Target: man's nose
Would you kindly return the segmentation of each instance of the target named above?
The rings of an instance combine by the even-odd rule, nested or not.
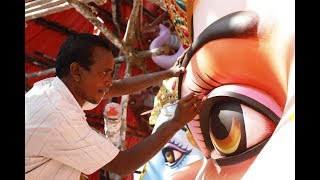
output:
[[[112,86],[112,79],[110,79],[106,81],[106,86],[108,86],[108,87]]]
[[[109,86],[107,87],[112,86],[112,76],[110,76],[112,75],[108,76],[105,78],[105,82],[106,86]]]

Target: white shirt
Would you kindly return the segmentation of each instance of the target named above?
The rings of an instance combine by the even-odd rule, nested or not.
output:
[[[85,114],[69,90],[61,80],[57,77],[52,77],[40,81],[34,84],[33,88],[25,94],[25,179],[58,180],[79,180],[81,172],[85,174],[91,174],[99,169],[112,160],[119,153],[119,149],[114,146],[109,139],[93,130],[88,124],[86,120]]]

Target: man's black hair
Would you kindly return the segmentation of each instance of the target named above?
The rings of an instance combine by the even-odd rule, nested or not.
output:
[[[112,51],[110,45],[109,41],[103,37],[87,33],[77,33],[79,34],[72,35],[67,38],[61,46],[55,63],[56,69],[56,75],[60,78],[62,78],[69,74],[70,69],[70,65],[74,62],[76,62],[80,64],[80,66],[88,70],[89,71],[90,70],[90,66],[94,63],[92,58],[93,52],[93,48],[96,47],[104,47],[108,50]]]

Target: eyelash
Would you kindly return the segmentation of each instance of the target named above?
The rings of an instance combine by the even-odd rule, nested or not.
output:
[[[178,141],[177,144],[175,138],[172,142],[170,139],[169,143],[172,145],[177,146],[180,150],[187,151],[191,151],[192,149],[192,148],[188,150],[188,146],[187,145],[184,149],[183,146],[182,142],[180,146]]]

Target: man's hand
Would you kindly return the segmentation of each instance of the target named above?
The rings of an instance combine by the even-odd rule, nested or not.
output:
[[[179,100],[174,116],[172,120],[174,124],[175,124],[177,128],[181,128],[182,127],[190,121],[198,114],[200,113],[200,111],[207,99],[207,97],[202,94],[197,94],[193,92],[191,92]]]
[[[177,61],[175,63],[169,70],[172,74],[172,77],[178,77],[180,74],[185,72],[185,68],[183,67],[181,67],[181,65],[185,55],[189,48],[187,48],[177,59]]]

